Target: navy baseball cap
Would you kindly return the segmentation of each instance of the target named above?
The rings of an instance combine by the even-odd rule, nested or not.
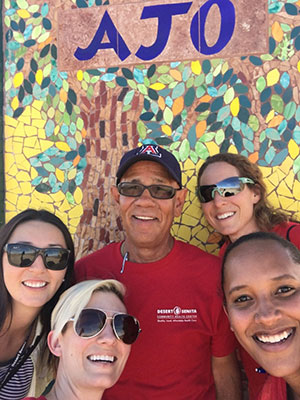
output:
[[[168,151],[162,148],[157,145],[150,144],[148,145],[144,145],[129,151],[123,155],[118,168],[116,176],[117,176],[117,184],[119,183],[121,178],[128,168],[136,162],[145,160],[150,161],[156,162],[160,164],[167,169],[167,170],[182,189],[181,170],[180,165],[174,155]]]

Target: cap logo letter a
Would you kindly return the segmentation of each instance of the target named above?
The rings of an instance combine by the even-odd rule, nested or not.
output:
[[[156,145],[144,145],[139,152],[140,156],[142,154],[146,154],[152,156],[158,157],[161,158],[162,156],[162,155],[159,151],[159,147]]]

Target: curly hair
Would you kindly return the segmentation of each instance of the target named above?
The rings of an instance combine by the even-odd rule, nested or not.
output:
[[[267,199],[267,190],[264,182],[262,173],[257,164],[253,163],[247,158],[239,154],[227,153],[219,153],[207,158],[200,168],[198,173],[197,182],[198,186],[200,186],[200,180],[206,168],[213,163],[225,162],[235,167],[238,171],[240,177],[247,177],[252,179],[255,183],[255,188],[260,190],[260,199],[257,204],[254,205],[254,215],[257,225],[261,231],[270,231],[274,226],[288,221],[288,215],[281,210],[277,210],[271,206]],[[254,190],[254,185],[248,185],[250,190]]]

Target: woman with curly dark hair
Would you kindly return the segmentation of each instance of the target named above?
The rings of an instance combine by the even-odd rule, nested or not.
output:
[[[200,168],[197,181],[197,194],[204,214],[209,224],[224,237],[224,242],[218,255],[223,256],[228,245],[244,235],[260,231],[273,232],[289,240],[300,249],[300,224],[289,220],[288,216],[284,211],[275,209],[267,200],[267,190],[260,167],[241,155],[229,153],[220,153],[207,158]],[[260,371],[259,367],[241,347],[240,354],[248,379],[250,399],[255,399],[260,387],[264,382],[266,374],[260,374],[255,371]]]
[[[11,399],[18,400],[23,398],[28,394],[40,394],[48,382],[51,360],[46,344],[47,335],[50,330],[50,319],[52,311],[63,291],[69,287],[72,281],[75,255],[72,238],[65,224],[53,214],[45,210],[36,210],[28,209],[15,216],[0,231],[0,400],[7,400]]]

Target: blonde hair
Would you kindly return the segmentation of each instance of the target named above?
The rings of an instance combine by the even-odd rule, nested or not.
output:
[[[119,299],[124,303],[125,287],[119,281],[111,279],[106,280],[90,280],[81,282],[71,287],[62,294],[53,311],[51,317],[51,330],[55,331],[52,336],[56,339],[63,330],[69,320],[74,317],[76,319],[88,303],[94,292],[99,291],[115,293]]]

